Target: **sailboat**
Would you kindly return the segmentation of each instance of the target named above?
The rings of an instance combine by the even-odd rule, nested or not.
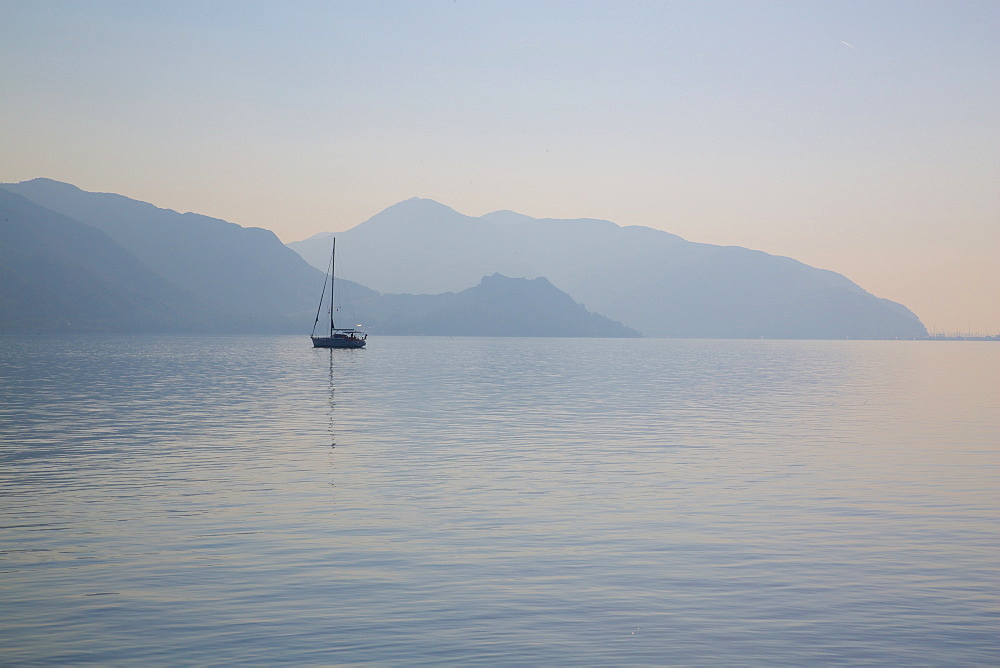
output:
[[[334,300],[335,263],[336,241],[334,237],[329,269],[324,284],[311,335],[313,347],[318,348],[363,348],[366,344],[366,334],[355,329],[336,328],[334,321],[334,317],[336,310]],[[325,299],[327,284],[329,284],[329,331],[327,335],[316,336],[316,331]]]

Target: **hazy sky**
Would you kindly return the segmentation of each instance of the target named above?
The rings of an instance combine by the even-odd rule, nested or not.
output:
[[[845,274],[876,295],[903,302],[935,331],[1000,330],[1000,1],[942,1],[636,2],[416,0],[411,2],[61,2],[0,0],[0,182],[42,176],[275,231],[285,242],[353,226],[393,203],[413,196],[430,197],[472,216],[503,208],[538,217],[595,217],[667,230],[694,241],[756,248]]]

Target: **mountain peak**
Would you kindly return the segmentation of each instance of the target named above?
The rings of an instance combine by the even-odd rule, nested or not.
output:
[[[535,222],[537,219],[533,217],[510,210],[499,210],[479,216],[481,220],[495,224],[504,225]]]
[[[75,185],[44,177],[39,177],[22,181],[17,183],[5,184],[3,185],[15,186],[23,190],[34,191],[43,189],[49,192],[80,193],[85,191]]]
[[[454,214],[459,214],[454,209],[429,198],[412,197],[390,206],[378,215],[391,211],[404,211],[409,213],[418,212],[438,212]]]
[[[544,277],[540,277],[532,279],[524,277],[510,277],[498,272],[482,278],[480,282],[480,286],[511,284],[527,285],[531,284],[537,287],[554,287],[548,279]]]
[[[443,225],[463,224],[472,219],[439,202],[429,199],[414,197],[402,201],[388,207],[352,229],[362,229],[385,228],[398,232],[406,231],[435,230]]]

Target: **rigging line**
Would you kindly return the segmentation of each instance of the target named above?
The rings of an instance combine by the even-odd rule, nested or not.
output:
[[[324,281],[320,299],[312,331],[312,335],[315,336],[315,331],[323,305],[327,283],[327,276],[324,276]],[[328,276],[332,268],[333,256],[331,259],[327,272]]]
[[[330,335],[332,338],[335,327],[334,319],[335,317],[335,259],[336,239],[334,236],[331,257],[330,284],[331,295],[330,298]]]

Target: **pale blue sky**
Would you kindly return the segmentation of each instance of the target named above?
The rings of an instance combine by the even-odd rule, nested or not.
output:
[[[472,216],[507,207],[537,217],[596,217],[665,229],[692,240],[757,248],[844,273],[875,294],[903,302],[935,330],[1000,329],[1000,1],[632,2],[474,2],[467,0],[392,2],[0,2],[0,181],[44,176],[275,231],[285,242],[352,226],[402,198],[431,197]]]

